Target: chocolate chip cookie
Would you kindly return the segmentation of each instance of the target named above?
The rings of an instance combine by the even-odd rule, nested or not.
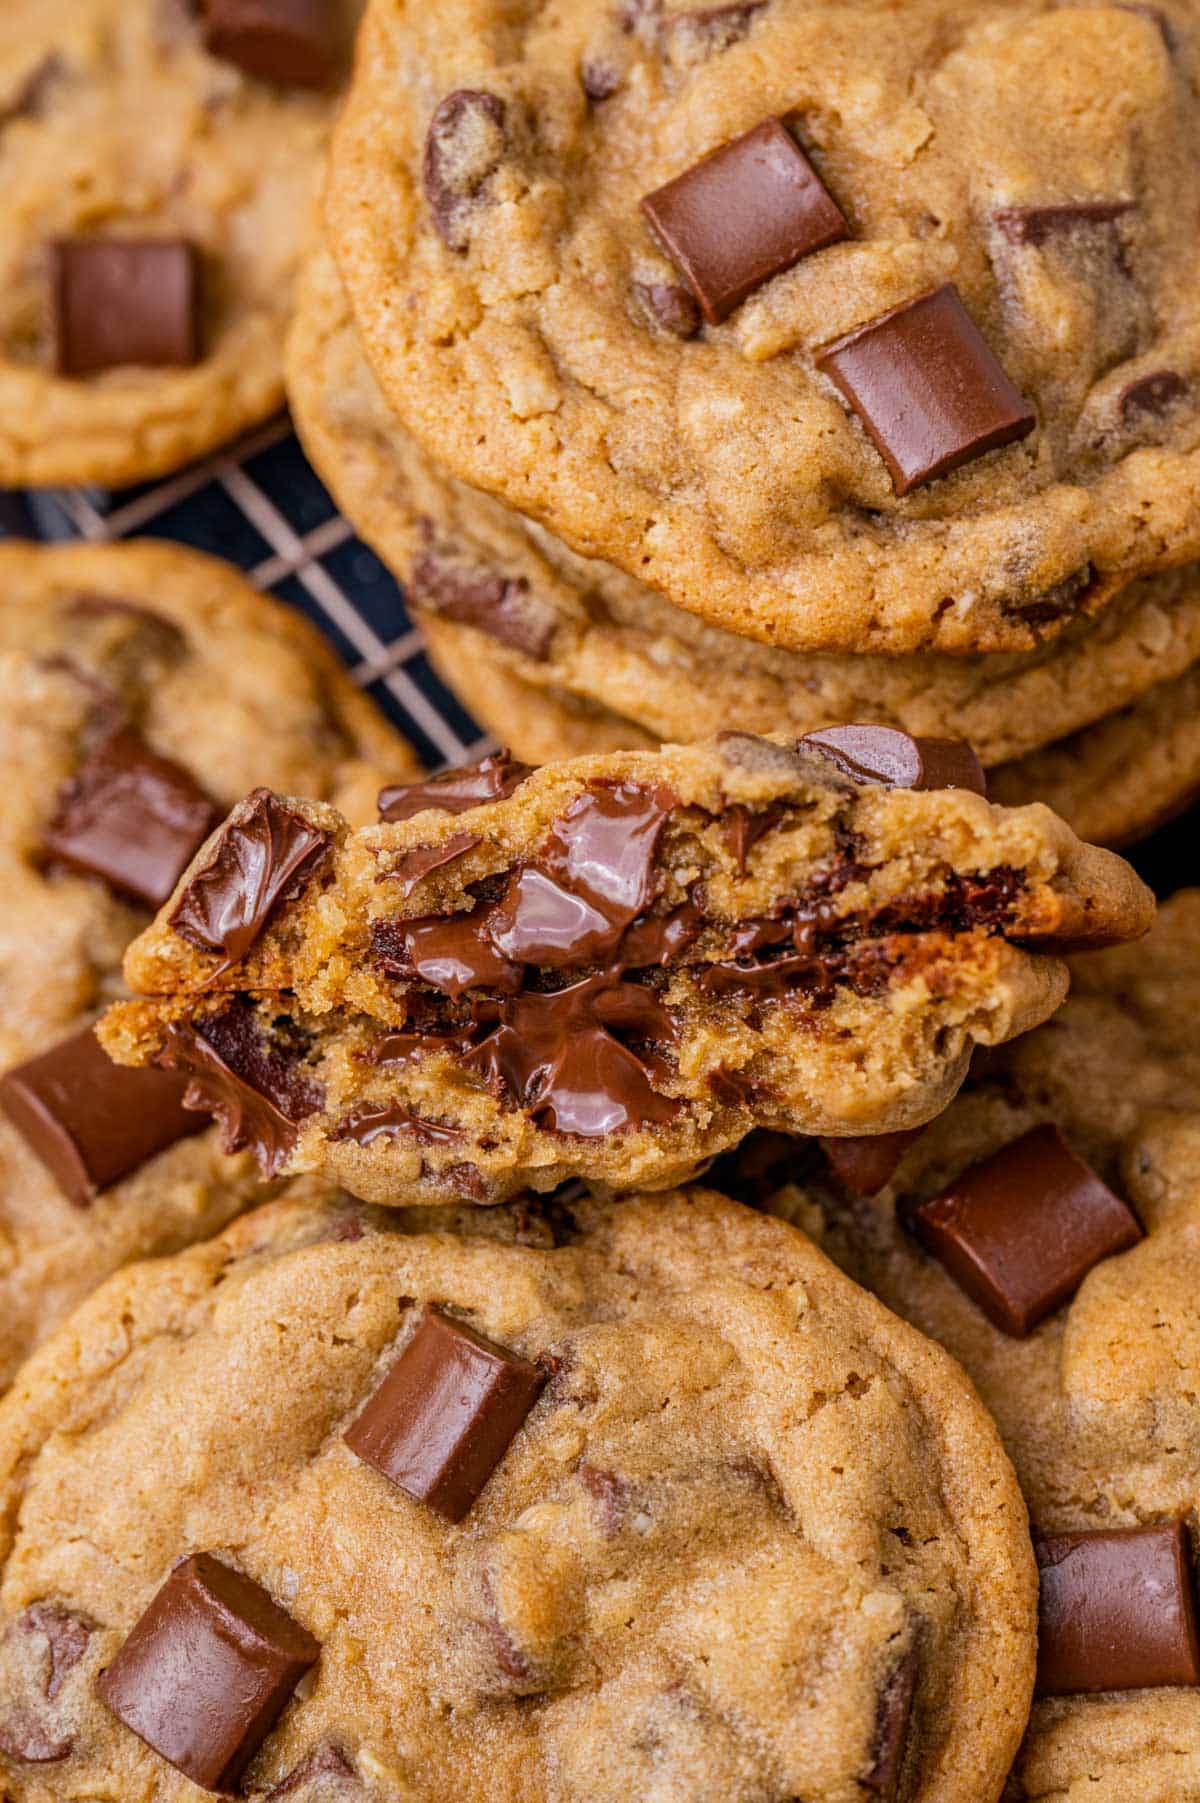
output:
[[[1200,553],[1195,246],[1180,224],[1200,207],[1195,141],[1198,40],[1190,6],[1057,5],[1048,0],[915,0],[902,8],[807,0],[703,8],[661,0],[527,6],[517,20],[492,0],[461,17],[372,0],[352,95],[337,135],[324,219],[368,355],[391,405],[443,466],[718,627],[791,650],[990,652],[1027,649],[1104,605],[1132,576]]]
[[[1081,729],[1183,673],[1200,658],[1200,573],[1194,565],[1130,585],[1095,622],[1083,618],[1034,651],[965,659],[930,653],[904,657],[790,652],[708,626],[609,564],[576,556],[545,530],[441,471],[388,407],[363,358],[352,316],[327,253],[321,252],[305,269],[287,358],[290,400],[307,449],[344,512],[405,583],[410,606],[428,631],[442,673],[490,729],[532,762],[592,749],[686,740],[709,731],[712,724],[798,734],[836,721],[873,719],[920,735],[965,737],[988,767],[1006,763]],[[567,699],[567,712],[604,734],[607,715],[626,723],[625,735],[578,742],[549,732],[547,716]],[[501,688],[512,676],[535,692],[515,706]],[[1004,799],[1039,798],[1017,775]],[[1071,819],[1054,792],[1044,798]]]
[[[351,834],[335,810],[256,792],[199,852],[155,924],[130,948],[125,975],[143,1000],[117,1005],[102,1024],[104,1043],[121,1063],[177,1069],[224,1121],[229,1144],[254,1144],[268,1174],[320,1169],[371,1201],[391,1202],[402,1184],[431,1201],[465,1195],[484,1202],[580,1176],[618,1189],[666,1186],[759,1124],[795,1131],[876,1132],[913,1126],[933,1115],[959,1086],[973,1043],[995,1044],[1043,1020],[1063,997],[1063,945],[1113,942],[1146,930],[1150,896],[1121,860],[1083,845],[1046,809],[996,810],[981,797],[982,773],[968,747],[867,727],[813,734],[798,747],[732,732],[712,743],[527,768],[504,756],[380,796],[383,824]]]
[[[35,1357],[0,1410],[0,1783],[16,1803],[102,1796],[170,1803],[233,1787],[257,1803],[461,1803],[614,1803],[617,1798],[995,1803],[1024,1724],[1033,1674],[1035,1580],[1022,1501],[989,1419],[953,1362],[857,1289],[796,1230],[702,1190],[600,1204],[474,1212],[491,1236],[432,1233],[401,1211],[278,1202],[174,1259],[121,1272]]]
[[[362,817],[382,772],[413,775],[411,752],[348,681],[319,637],[296,615],[258,594],[229,567],[177,547],[143,541],[118,547],[0,545],[0,763],[5,799],[0,821],[0,878],[4,899],[0,979],[0,1386],[19,1360],[97,1281],[128,1257],[173,1249],[214,1231],[260,1190],[252,1160],[222,1154],[206,1116],[183,1108],[180,1080],[119,1070],[105,1058],[89,1028],[97,1012],[120,991],[121,957],[226,808],[260,777],[328,796]]]
[[[1195,1306],[1195,1247],[1200,1225],[1200,890],[1167,902],[1149,937],[1137,946],[1074,959],[1072,996],[1050,1024],[984,1061],[944,1116],[909,1142],[830,1144],[824,1172],[816,1156],[778,1204],[799,1216],[837,1261],[960,1359],[978,1385],[1014,1460],[1041,1544],[1043,1615],[1039,1704],[1011,1792],[1013,1798],[1191,1803],[1200,1797],[1200,1654],[1196,1640],[1190,1531],[1200,1500],[1195,1371],[1200,1345]],[[759,1193],[770,1187],[772,1160],[789,1149],[759,1145]]]
[[[0,177],[6,202],[0,236],[0,484],[126,483],[164,473],[270,415],[283,402],[280,346],[337,93],[343,81],[360,0],[43,0],[4,8],[0,23]]]

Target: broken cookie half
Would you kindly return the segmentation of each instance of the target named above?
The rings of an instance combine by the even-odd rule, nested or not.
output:
[[[256,791],[203,846],[155,923],[130,949],[125,975],[142,998],[110,1009],[100,1035],[118,1062],[160,1064],[189,1076],[191,1104],[218,1114],[230,1144],[252,1145],[269,1173],[323,1170],[368,1200],[499,1200],[528,1185],[543,1190],[575,1177],[619,1189],[674,1184],[759,1124],[795,1134],[858,1135],[912,1128],[938,1112],[959,1086],[974,1044],[999,1044],[1049,1016],[1067,988],[1063,950],[1138,937],[1153,911],[1150,895],[1121,859],[1082,844],[1048,809],[991,807],[967,748],[878,728],[833,728],[796,745],[732,733],[707,744],[572,760],[531,771],[504,756],[381,796],[382,823],[354,833],[333,809]]]

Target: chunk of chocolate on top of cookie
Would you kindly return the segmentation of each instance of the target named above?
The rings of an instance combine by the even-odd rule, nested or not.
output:
[[[390,1200],[402,1179],[433,1200],[488,1199],[581,1176],[622,1183],[664,1180],[735,1143],[753,1126],[833,1135],[906,1131],[932,1116],[959,1084],[976,1038],[1004,1039],[1045,1017],[1063,993],[1060,947],[1135,936],[1146,923],[1150,898],[1119,858],[1084,847],[1046,811],[993,809],[979,792],[983,775],[966,747],[858,726],[823,733],[797,746],[735,733],[708,744],[571,761],[530,773],[502,758],[385,797],[392,819],[353,835],[333,810],[260,793],[241,805],[201,851],[156,925],[130,950],[126,976],[148,1000],[116,1005],[102,1028],[105,1045],[124,1061],[180,1070],[222,1119],[230,1142],[252,1144],[272,1172],[321,1167],[370,1199]]]

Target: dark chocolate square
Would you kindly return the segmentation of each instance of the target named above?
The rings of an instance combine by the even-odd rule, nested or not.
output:
[[[1133,1246],[1143,1235],[1134,1214],[1068,1145],[1056,1126],[1044,1126],[1031,1131],[989,1159],[970,1168],[940,1194],[919,1205],[911,1215],[915,1232],[996,1326],[1020,1338],[1072,1296],[1091,1268],[1103,1259]]]
[[[846,219],[803,152],[780,120],[772,117],[712,154],[642,200],[643,211],[659,241],[694,293],[709,323],[719,324],[757,288],[807,256],[849,235]]]
[[[1004,372],[950,283],[894,308],[826,347],[816,358],[817,367],[828,375],[855,411],[888,468],[897,494],[901,496],[993,450],[1023,438],[1035,428],[1035,414]]]

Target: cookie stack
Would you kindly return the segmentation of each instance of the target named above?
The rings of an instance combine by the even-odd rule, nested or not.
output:
[[[1199,1803],[1200,889],[1163,908],[1111,848],[1178,804],[1199,776],[1200,485],[1191,223],[1200,213],[1195,8],[1015,0],[746,0],[698,9],[659,0],[458,0],[439,9],[372,0],[286,353],[305,441],[350,517],[400,573],[445,673],[511,749],[428,776],[303,621],[215,561],[167,544],[0,546],[0,1798],[3,1803],[630,1803]],[[347,0],[49,0],[43,22],[0,23],[0,157],[10,188],[2,478],[118,480],[163,469],[258,416],[277,394],[310,191],[357,8]]]
[[[529,758],[698,737],[719,724],[799,734],[835,720],[866,719],[973,742],[1003,800],[1047,799],[1093,839],[1128,840],[1180,805],[1200,779],[1200,598],[1194,245],[1177,223],[1200,206],[1195,89],[1199,54],[1190,8],[1029,4],[826,5],[790,0],[711,8],[588,3],[511,22],[498,6],[428,19],[382,0],[370,10],[326,193],[326,252],[309,272],[289,354],[292,402],[309,449],[348,514],[404,579],[442,671],[484,722]]]

